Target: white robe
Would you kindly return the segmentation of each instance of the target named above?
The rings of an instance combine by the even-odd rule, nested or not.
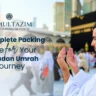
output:
[[[43,93],[51,93],[49,94],[53,95],[53,91],[54,81],[54,71],[53,73],[54,62],[52,54],[50,51],[46,51],[44,54],[44,56],[42,62],[42,69],[46,67],[47,65],[49,69],[48,76],[44,78],[46,79],[43,81],[42,82],[42,86],[41,84],[42,89],[41,87]]]
[[[74,78],[70,77],[69,80],[65,85],[63,96],[96,96],[96,74],[92,76],[90,74],[83,72],[85,71],[80,70],[80,72],[73,77]]]
[[[35,57],[34,56],[38,57],[39,60],[38,61],[34,61],[30,62],[32,63],[32,72],[34,77],[33,78],[31,81],[32,83],[32,88],[35,93],[41,93],[40,79],[40,74],[42,73],[41,70],[42,61],[40,60],[42,59],[40,54],[39,53],[38,53],[31,54],[31,57]]]

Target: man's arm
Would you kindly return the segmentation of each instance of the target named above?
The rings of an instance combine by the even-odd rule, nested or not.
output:
[[[81,70],[81,72],[78,67],[78,63],[75,56],[73,52],[73,49],[71,48],[70,47],[67,53],[67,62],[69,66],[70,66],[75,74],[75,75],[72,79],[68,79],[70,80],[66,83],[64,90],[64,95],[62,96],[83,96],[78,94],[82,94],[84,92],[80,90],[82,89],[82,88],[85,84],[91,77],[90,75]]]
[[[82,70],[80,70],[74,77],[69,79],[67,83],[65,85],[64,89],[63,96],[84,96],[81,94],[84,94],[84,89],[83,89],[85,85],[86,87],[86,84],[85,84],[92,76],[87,73],[86,73]]]
[[[64,82],[65,83],[67,83],[69,79],[70,75],[69,70],[67,68],[66,70],[60,67],[62,71]]]

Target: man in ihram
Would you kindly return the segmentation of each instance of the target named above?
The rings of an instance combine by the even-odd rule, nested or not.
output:
[[[30,96],[34,96],[32,95],[36,96],[36,93],[34,93],[31,87],[31,81],[30,81],[33,77],[33,75],[31,69],[32,65],[32,61],[22,61],[24,62],[19,62],[19,64],[25,64],[25,67],[21,75],[21,78],[20,79],[14,87],[15,88],[10,89],[11,96],[13,96],[13,95],[17,88],[18,89],[23,83],[24,85],[27,89],[29,92]],[[20,56],[23,57],[21,56],[26,57],[31,57],[31,54],[29,53],[23,53],[25,54],[21,53]]]
[[[79,70],[78,65],[78,63],[75,56],[73,52],[73,49],[71,48],[69,48],[68,52],[67,50],[67,55],[66,55],[66,51],[65,48],[62,48],[62,49],[58,55],[58,56],[57,60],[59,65],[62,70],[64,79],[65,85],[63,96],[96,96],[96,74],[93,76],[89,75],[91,74],[86,73],[82,70]],[[96,52],[96,25],[93,31],[93,39],[91,44],[94,48]],[[72,77],[71,76],[68,69],[68,65],[71,67],[75,75],[76,76]],[[64,57],[66,56],[66,62],[65,62]],[[66,63],[67,62],[67,65]]]

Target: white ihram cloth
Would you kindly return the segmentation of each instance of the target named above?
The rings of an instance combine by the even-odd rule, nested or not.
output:
[[[96,75],[92,76],[87,73],[83,72],[85,71],[80,70],[80,72],[72,78],[71,76],[69,80],[65,85],[63,96],[96,96]]]
[[[52,54],[50,51],[46,51],[44,54],[44,55],[42,63],[43,65],[42,64],[42,69],[46,67],[47,65],[49,68],[48,76],[46,77],[45,78],[45,79],[42,83],[42,84],[41,88],[43,93],[50,93],[51,95],[52,96],[53,92],[54,78],[54,71],[53,73],[54,62]]]

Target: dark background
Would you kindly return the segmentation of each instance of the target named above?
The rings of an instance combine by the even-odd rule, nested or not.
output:
[[[77,17],[71,18],[71,27],[80,25],[89,23],[94,22],[96,21],[96,11],[94,12],[92,12],[81,16],[84,16],[84,20],[83,18],[82,20]]]
[[[86,41],[87,42],[89,46],[89,51],[94,51],[93,48],[92,46],[91,48],[92,34],[92,29],[94,26],[91,28],[91,31],[86,33],[83,33],[83,29],[80,29],[80,32],[82,33],[78,34],[71,34],[71,40],[70,44],[71,42],[71,46],[75,51],[79,51],[82,47],[84,50],[85,46]],[[87,14],[83,15],[84,17],[85,18],[81,20],[81,19],[76,17],[71,19],[71,27],[74,27],[80,25],[89,23],[94,22],[96,21],[96,12],[94,12]]]

